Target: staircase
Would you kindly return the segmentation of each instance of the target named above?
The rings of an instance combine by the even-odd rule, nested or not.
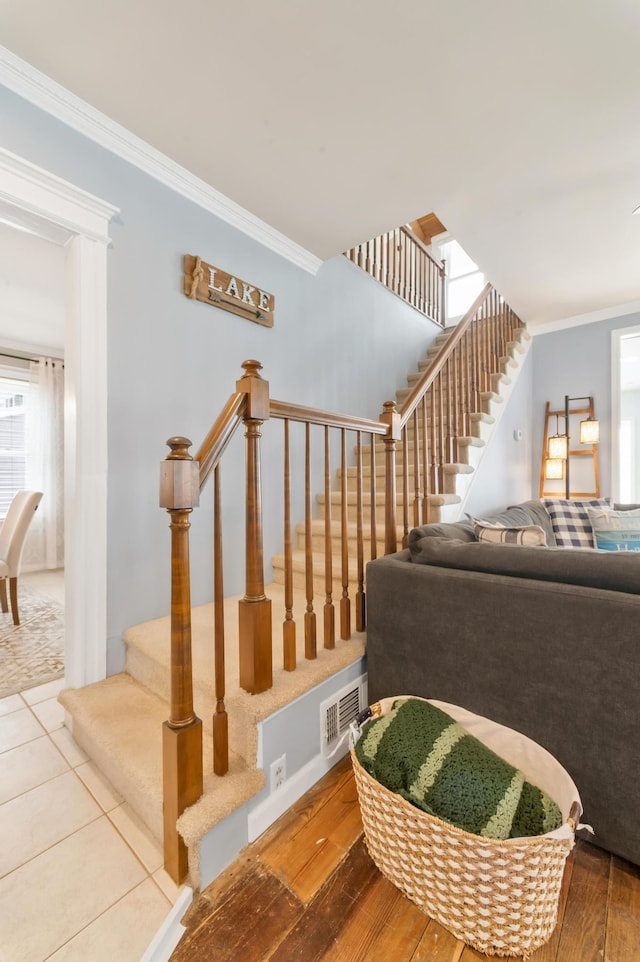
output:
[[[461,515],[473,476],[504,407],[531,339],[520,326],[499,358],[499,371],[484,372],[489,387],[480,393],[480,410],[464,411],[460,420],[469,430],[445,443],[456,459],[443,458],[444,442],[434,446],[427,463],[425,451],[440,422],[452,423],[450,410],[464,394],[458,366],[444,368],[448,375],[434,380],[400,433],[394,405],[385,405],[389,435],[381,441],[382,423],[356,421],[359,439],[369,429],[374,443],[360,444],[356,462],[338,470],[334,485],[316,495],[318,516],[294,527],[292,551],[273,557],[273,582],[264,590],[271,603],[273,640],[281,637],[284,611],[296,624],[297,671],[285,671],[282,644],[274,643],[273,686],[256,695],[240,689],[238,598],[220,599],[226,627],[226,674],[230,687],[223,706],[229,719],[229,771],[223,776],[212,774],[212,720],[220,710],[220,697],[214,688],[214,636],[217,632],[215,603],[192,609],[191,646],[194,710],[203,723],[204,784],[202,797],[183,811],[176,824],[187,849],[191,884],[211,881],[211,868],[202,871],[201,857],[210,858],[213,845],[229,846],[229,829],[214,834],[226,818],[269,798],[259,727],[269,718],[324,682],[360,663],[365,647],[365,632],[339,629],[341,637],[329,651],[318,642],[317,657],[305,658],[310,597],[317,608],[318,638],[322,638],[323,608],[334,603],[342,617],[345,603],[357,625],[356,601],[363,562],[385,553],[392,537],[400,547],[414,523],[456,519]],[[124,636],[127,651],[125,672],[79,690],[66,690],[60,695],[74,738],[126,800],[133,811],[160,841],[163,833],[163,743],[172,716],[172,620],[169,616],[130,628]],[[397,398],[399,408],[415,395],[415,386],[447,350],[456,327],[441,334]],[[390,533],[387,495],[389,465],[395,467],[397,523]],[[271,416],[302,419],[304,410],[271,401]],[[224,424],[239,416],[242,394],[231,397]],[[344,434],[346,418],[311,412]],[[215,459],[211,451],[195,458],[206,477]],[[234,823],[237,841],[232,858],[247,840],[246,828]],[[244,380],[255,394],[257,373],[251,369]],[[222,451],[232,431],[226,427],[220,431]],[[330,550],[324,540],[329,531]]]
[[[483,411],[468,415],[472,433],[455,438],[459,460],[443,464],[443,491],[427,494],[429,522],[455,521],[464,515],[464,504],[470,492],[473,478],[488,444],[496,429],[531,343],[531,336],[523,327],[508,345],[508,352],[500,358],[501,371],[491,374],[492,390],[481,393]],[[376,517],[379,534],[373,551],[370,530],[372,499],[365,493],[363,498],[365,555],[367,559],[383,555],[385,551],[384,528],[384,479],[385,475],[384,442],[376,438],[374,455],[375,471],[377,478]],[[414,425],[409,421],[406,441],[399,441],[396,448],[396,472],[398,515],[403,515],[405,471],[408,467],[409,508],[413,509],[413,487],[415,471],[414,450]],[[311,522],[314,578],[314,594],[323,596],[325,589],[325,532],[326,498],[324,493],[318,493],[317,500],[320,517]],[[397,391],[396,397],[398,408],[408,398],[413,387],[428,368],[446,348],[447,343],[455,328],[451,328],[438,335],[423,360],[418,362],[418,370],[407,377],[408,387]],[[357,468],[351,465],[347,470],[347,486],[349,558],[354,559],[357,534],[355,518],[357,503]],[[293,554],[294,585],[301,591],[305,588],[305,524],[296,526],[297,547]],[[340,581],[342,534],[340,522],[332,521],[330,530],[334,594],[341,589]],[[330,496],[332,517],[339,516],[342,503],[342,471],[338,468],[335,487]],[[372,451],[369,443],[363,446],[362,454],[365,489],[370,482]],[[277,554],[272,559],[275,584],[284,585],[284,554]],[[349,588],[352,595],[357,583],[353,559],[350,566]],[[399,547],[406,541],[406,533],[402,525],[397,525],[396,536]],[[430,394],[437,389],[430,388],[427,394],[427,411],[430,407]],[[404,461],[404,446],[408,441],[407,462]],[[423,420],[418,417],[418,432],[422,432]],[[427,414],[427,429],[431,427],[431,419]]]

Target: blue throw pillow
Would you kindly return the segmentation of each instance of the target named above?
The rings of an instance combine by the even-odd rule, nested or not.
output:
[[[587,508],[593,532],[594,542],[595,547],[601,550],[616,551],[640,551],[640,509],[624,511],[602,508]]]

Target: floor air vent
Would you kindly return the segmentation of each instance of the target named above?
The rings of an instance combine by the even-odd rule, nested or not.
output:
[[[366,676],[361,677],[320,704],[322,749],[325,756],[331,753],[351,723],[366,706],[366,695],[367,691]],[[348,743],[345,739],[344,750],[339,754],[344,754],[348,749]]]

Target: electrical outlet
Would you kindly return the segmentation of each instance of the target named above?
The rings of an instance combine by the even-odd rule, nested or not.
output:
[[[284,784],[286,777],[286,755],[283,755],[270,764],[270,788],[272,792]]]

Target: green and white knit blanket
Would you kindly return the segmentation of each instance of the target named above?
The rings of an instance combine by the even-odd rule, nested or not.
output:
[[[395,701],[390,713],[369,723],[355,747],[356,757],[372,777],[419,808],[468,832],[494,839],[540,835],[559,828],[563,821],[559,807],[545,792],[526,781],[524,774],[501,758],[470,734],[450,716],[429,702],[411,698]]]

